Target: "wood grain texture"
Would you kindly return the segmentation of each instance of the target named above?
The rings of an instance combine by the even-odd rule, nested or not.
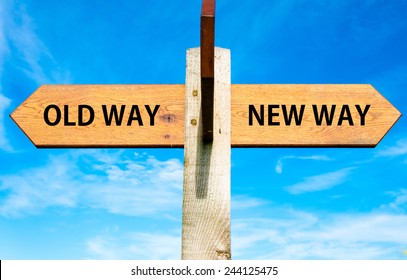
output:
[[[250,147],[285,146],[308,147],[330,147],[341,146],[372,147],[376,146],[402,114],[382,96],[370,84],[348,84],[340,85],[318,84],[298,84],[282,85],[274,84],[248,85],[238,84],[232,86],[232,147]],[[280,115],[273,119],[280,121],[281,126],[256,125],[248,126],[248,104],[260,105],[264,104],[266,109],[268,104],[284,105],[289,106],[293,104],[300,105],[305,104],[304,116],[300,127],[293,124],[289,126],[284,125],[281,109],[274,111]],[[320,126],[316,126],[312,105],[320,106],[325,103],[330,109],[333,104],[337,106],[333,123],[330,127],[324,123]],[[346,120],[340,127],[337,123],[342,105],[349,105],[353,118],[354,124],[352,127]],[[360,125],[360,118],[355,107],[356,103],[363,107],[370,104],[371,106],[366,116],[365,125]]]
[[[184,100],[185,85],[179,85],[54,85],[43,85],[37,90],[18,108],[10,115],[13,119],[37,147],[183,147],[184,111]],[[89,104],[95,111],[95,120],[88,126],[64,126],[62,122],[58,125],[54,126],[47,125],[44,120],[44,109],[52,103],[63,109],[64,105],[69,105],[69,121],[78,120],[78,104]],[[102,105],[116,105],[119,109],[121,105],[126,105],[124,113],[123,123],[119,126],[114,125],[106,126]],[[139,126],[137,121],[133,121],[131,126],[127,126],[128,118],[131,112],[131,105],[138,105],[143,122],[143,126]],[[150,125],[150,117],[144,105],[156,106],[161,105],[155,117],[154,127]]]
[[[184,147],[184,85],[44,85],[37,90],[12,113],[11,117],[37,147]],[[232,95],[231,99],[232,123],[231,141],[233,147],[272,147],[276,146],[303,147],[329,147],[342,146],[375,147],[402,114],[370,85],[364,84],[353,85],[299,84],[277,85],[279,84],[249,85],[236,84],[231,86]],[[306,105],[301,126],[291,125],[270,126],[254,124],[249,127],[249,103],[258,106],[262,104],[266,107],[271,104],[286,105]],[[65,104],[70,106],[69,116],[71,120],[77,118],[77,108],[79,104],[88,104],[95,108],[95,121],[89,126],[47,126],[43,119],[44,109],[50,104],[56,104],[61,107]],[[101,104],[131,105],[138,103],[145,125],[141,127],[135,122],[130,126],[106,126],[100,109]],[[351,126],[345,121],[340,127],[334,122],[332,126],[323,125],[317,126],[313,117],[312,105],[337,105],[336,114],[339,115],[340,105],[349,104],[355,125]],[[144,107],[145,104],[161,104],[153,127],[148,125],[148,116]],[[355,103],[363,106],[370,104],[371,106],[366,116],[366,124],[362,126],[355,110]],[[275,111],[280,115],[274,118],[283,124],[281,108]],[[125,121],[129,113],[127,107]]]
[[[204,143],[202,139],[202,123],[200,89],[200,48],[187,50],[186,96],[185,117],[184,178],[183,220],[182,237],[182,259],[195,259],[222,260],[231,258],[230,245],[230,164],[231,151],[230,144],[230,51],[225,49],[215,48],[215,59],[214,138],[212,143]],[[198,96],[193,95],[194,90],[198,90]]]

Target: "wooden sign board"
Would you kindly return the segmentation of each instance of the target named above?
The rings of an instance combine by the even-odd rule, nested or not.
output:
[[[44,85],[37,90],[12,113],[11,117],[37,147],[182,147],[184,140],[183,132],[184,124],[184,105],[185,85]]]
[[[185,85],[44,85],[37,90],[12,113],[11,117],[37,147],[184,147],[184,113]],[[269,147],[276,146],[315,147],[348,146],[375,147],[402,114],[370,85],[250,85],[236,84],[231,86],[231,147]],[[201,90],[198,88],[189,94],[199,95]]]
[[[297,84],[295,85],[232,85],[232,102],[231,106],[232,122],[232,146],[238,147],[267,146],[281,146],[322,147],[349,146],[372,147],[376,146],[402,114],[370,85],[351,85]]]

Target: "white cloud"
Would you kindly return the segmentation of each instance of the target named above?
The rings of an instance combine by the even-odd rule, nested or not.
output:
[[[3,27],[3,32],[5,39],[8,43],[9,47],[13,49],[13,55],[15,66],[21,69],[24,74],[38,84],[51,83],[67,83],[70,79],[70,75],[67,71],[62,71],[58,66],[51,53],[40,37],[39,37],[35,31],[35,23],[27,12],[24,5],[20,5],[12,2],[6,1],[6,5],[3,6],[4,22],[7,22],[7,29]]]
[[[115,240],[110,237],[105,237],[97,236],[90,239],[86,242],[86,248],[88,252],[92,255],[92,258],[101,259],[118,259],[119,257],[117,250],[117,244],[115,244]]]
[[[49,83],[65,83],[69,81],[70,77],[69,73],[60,69],[40,37],[36,34],[33,20],[30,17],[25,10],[23,5],[18,5],[12,1],[4,0],[0,2],[0,149],[9,152],[13,151],[11,144],[6,136],[5,127],[6,109],[12,101],[3,94],[5,94],[1,79],[4,77],[5,64],[6,58],[13,58],[13,67],[21,69],[22,73],[38,84]]]
[[[132,235],[133,244],[130,246],[130,250],[134,257],[138,259],[165,259],[172,260],[181,258],[181,235],[160,234],[142,233],[136,233]]]
[[[3,194],[0,199],[0,216],[15,217],[36,214],[50,207],[75,207],[80,206],[101,209],[113,213],[127,215],[147,215],[159,213],[169,213],[180,210],[182,203],[182,191],[183,169],[182,163],[176,159],[161,161],[153,157],[134,155],[128,158],[125,153],[102,150],[81,150],[53,157],[43,166],[22,171],[16,174],[0,176],[0,190]]]
[[[267,202],[263,200],[258,198],[254,198],[240,195],[241,196],[233,196],[231,200],[231,206],[232,210],[238,210],[247,209],[260,206],[266,204]]]
[[[346,179],[353,168],[345,168],[340,170],[336,171],[308,177],[304,178],[303,181],[286,187],[285,188],[289,193],[294,194],[300,194],[309,192],[313,192],[326,190],[338,185],[342,184]]]
[[[161,162],[150,156],[146,162],[141,162],[123,161],[124,166],[114,165],[105,170],[107,176],[106,184],[103,177],[99,184],[90,183],[87,187],[88,189],[87,193],[90,197],[87,200],[92,207],[106,209],[112,213],[130,215],[146,215],[167,210],[180,208],[182,199],[182,178],[183,173],[182,164],[176,159]]]
[[[391,211],[404,212],[407,208],[407,189],[401,189],[397,192],[389,192],[389,196],[390,195],[395,198],[394,199],[393,201],[387,204],[383,204],[380,208],[383,210]]]
[[[25,170],[17,174],[7,175],[0,176],[0,190],[3,194],[0,199],[0,215],[7,217],[16,217],[28,214],[35,214],[46,208],[55,206],[72,207],[76,205],[78,192],[77,181],[71,178],[78,172],[74,163],[69,161],[66,156],[51,158],[46,166],[34,169]]]
[[[309,156],[289,156],[281,157],[278,161],[275,167],[275,171],[277,174],[281,174],[283,171],[283,161],[288,160],[286,159],[305,160],[323,161],[327,161],[331,160],[330,158],[324,155],[313,155]]]
[[[117,231],[113,234],[109,234],[103,233],[100,235],[93,237],[86,241],[86,249],[87,253],[91,259],[131,259],[154,260],[173,260],[180,259],[181,255],[181,238],[180,234],[173,234],[151,233],[142,232],[130,233],[124,233],[120,231]]]
[[[342,215],[332,214],[317,215],[305,212],[292,211],[288,209],[270,209],[271,218],[264,219],[237,219],[232,224],[232,243],[233,255],[237,258],[243,257],[252,259],[405,259],[403,252],[407,243],[407,235],[403,234],[407,231],[407,215],[394,215],[379,213]],[[279,217],[282,212],[286,215]]]
[[[378,156],[387,156],[392,157],[406,155],[407,153],[407,139],[400,139],[395,146],[393,146],[385,148],[378,152]]]
[[[0,149],[7,151],[12,151],[11,146],[6,136],[5,126],[4,124],[5,114],[6,108],[11,104],[11,100],[5,97],[2,93],[1,79],[3,76],[4,61],[6,56],[9,54],[9,50],[8,43],[6,38],[5,29],[5,20],[7,15],[6,10],[6,0],[4,3],[3,0],[0,4]]]
[[[232,259],[379,259],[404,259],[407,241],[407,215],[398,215],[381,212],[369,213],[338,214],[332,213],[313,213],[301,211],[285,207],[274,207],[268,209],[268,214],[266,218],[242,218],[232,220]],[[118,230],[104,232],[86,241],[86,249],[90,258],[97,259],[180,259],[181,241],[180,228],[165,233],[151,232],[122,232]]]
[[[10,152],[13,150],[10,144],[6,134],[5,123],[4,117],[6,114],[6,108],[10,105],[11,101],[0,93],[0,149],[5,151]],[[0,74],[1,76],[1,71]],[[0,89],[1,91],[1,86]]]

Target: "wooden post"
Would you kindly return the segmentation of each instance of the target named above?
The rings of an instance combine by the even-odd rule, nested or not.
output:
[[[214,124],[213,142],[203,142],[201,97],[200,48],[188,49],[187,54],[185,121],[184,166],[184,187],[183,210],[182,241],[182,259],[193,259],[224,260],[231,259],[230,240],[230,173],[231,169],[230,162],[231,153],[230,130],[231,123],[230,68],[230,50],[215,47],[215,56],[214,109]]]
[[[214,104],[214,74],[215,30],[215,0],[203,0],[202,5],[200,31],[200,58],[201,80],[201,94],[202,104],[201,102],[203,121],[202,119],[203,141],[206,142],[213,142],[213,126]]]

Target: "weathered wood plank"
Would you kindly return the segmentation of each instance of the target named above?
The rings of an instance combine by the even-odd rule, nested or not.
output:
[[[184,147],[184,85],[44,85],[36,91],[10,115],[37,147]],[[236,84],[231,86],[232,126],[231,139],[232,147],[272,147],[276,146],[319,147],[342,146],[374,147],[398,119],[402,114],[370,85],[362,84],[356,85],[296,84],[280,85],[276,84],[252,85]],[[85,126],[64,126],[65,117],[62,112],[60,125],[48,126],[44,121],[44,109],[51,104],[55,104],[61,108],[65,105],[69,106],[69,121],[78,120],[78,105],[89,104],[95,111],[95,118],[92,124]],[[116,106],[126,105],[123,122],[120,126],[114,125],[106,126],[101,105]],[[323,122],[320,126],[316,124],[312,105],[317,105],[319,109],[326,104],[330,110],[332,104],[336,106],[335,113],[332,125],[327,125]],[[298,127],[293,121],[290,126],[285,125],[282,104],[288,108],[292,105],[300,106],[305,105],[302,122]],[[259,125],[256,119],[249,126],[249,108],[251,104],[259,111],[262,104],[264,108],[264,125]],[[137,119],[127,126],[132,104],[139,105],[140,114],[144,125],[140,127]],[[346,120],[339,126],[338,121],[343,105],[348,105],[353,121],[353,126]],[[156,104],[161,105],[155,117],[154,127],[150,125],[150,118],[144,105],[150,105],[152,110]],[[355,105],[360,105],[362,109],[367,105],[371,105],[365,117],[365,124],[361,126],[361,119]],[[269,124],[268,104],[280,106],[272,109],[272,122],[280,122],[279,126]],[[55,120],[55,110],[49,110],[51,121]]]
[[[182,238],[182,259],[205,259],[214,260],[231,258],[230,243],[230,145],[230,51],[225,49],[215,48],[215,72],[214,125],[214,138],[212,143],[203,143],[202,126],[200,88],[201,79],[200,74],[200,48],[187,50],[186,99],[185,116],[184,177],[183,221]]]
[[[369,84],[344,84],[340,85],[318,84],[270,84],[252,85],[237,84],[232,86],[232,147],[254,147],[281,146],[314,147],[348,146],[375,147],[402,114],[394,107]],[[286,125],[282,108],[282,104],[288,108],[296,104],[299,113],[300,106],[305,105],[303,116],[301,124],[297,126],[292,120],[291,125]],[[314,112],[314,104],[320,115],[321,106],[326,105],[330,112],[333,104],[336,106],[332,124],[328,125],[323,121],[321,125],[317,125]],[[261,104],[264,105],[265,115],[264,126],[255,121],[249,126],[249,105],[255,105],[258,111]],[[339,126],[338,122],[344,105],[348,105],[353,125],[345,119]],[[355,105],[359,105],[362,110],[370,105],[365,117],[365,123],[361,125],[361,117]],[[277,105],[279,108],[274,107],[270,113],[267,105]],[[272,118],[270,123],[269,117],[271,113],[276,114]],[[344,110],[344,117],[348,116]],[[276,123],[280,125],[272,125]]]
[[[13,119],[37,147],[168,147],[183,147],[184,111],[184,101],[185,85],[43,85],[37,90],[21,105],[10,115]],[[86,126],[72,125],[63,125],[66,121],[78,123],[78,105],[90,105],[94,111],[94,119],[92,123]],[[61,121],[58,125],[50,126],[44,120],[45,108],[50,105],[57,105],[61,110]],[[112,105],[116,105],[119,117],[122,104],[126,106],[124,110],[122,123],[118,126],[114,120],[110,125],[106,125],[105,118],[102,105],[106,105],[106,111],[110,116]],[[134,119],[129,126],[129,116],[137,117],[137,111],[132,110],[132,105],[137,105],[143,125],[140,125],[139,119]],[[145,105],[150,105],[150,113],[154,112],[155,105],[160,105],[154,117],[154,126],[150,122],[151,118]],[[53,123],[56,119],[56,113],[55,109],[49,109],[49,118]],[[62,111],[65,105],[69,105],[69,112],[66,116]],[[89,110],[83,110],[85,114],[83,118],[87,120],[89,116]]]

